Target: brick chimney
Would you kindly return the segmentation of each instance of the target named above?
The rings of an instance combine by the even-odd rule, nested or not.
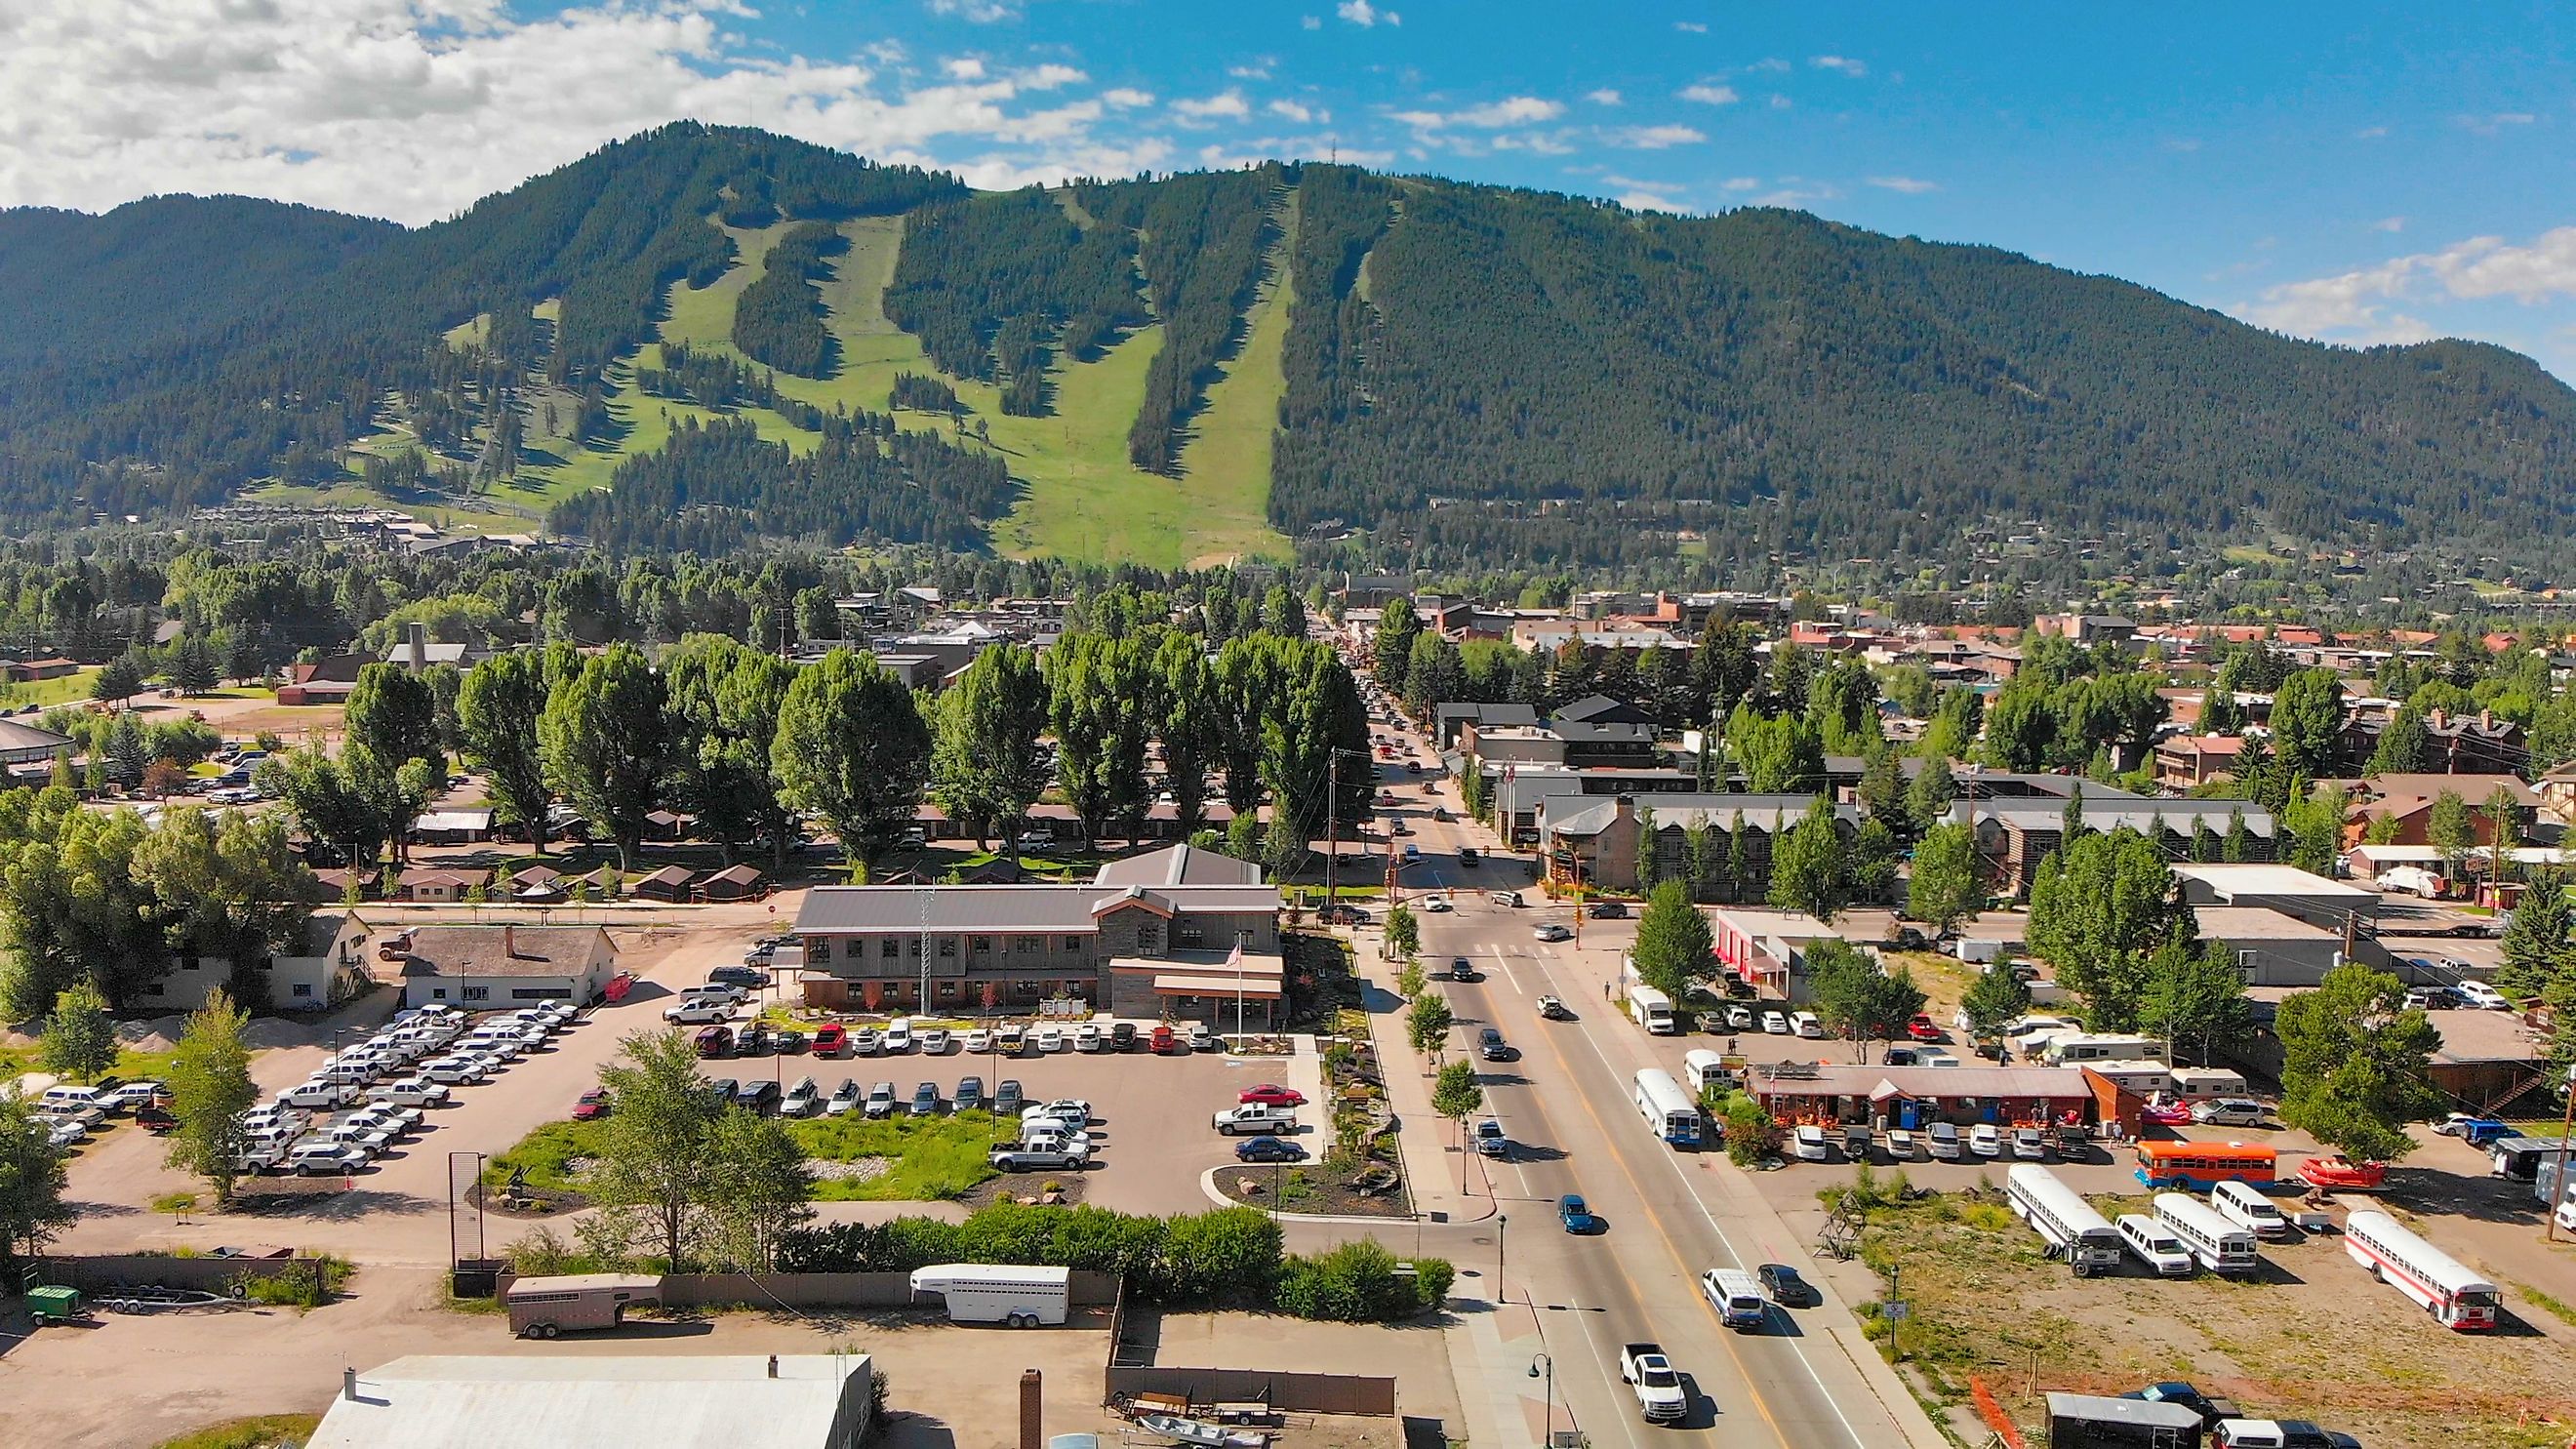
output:
[[[1025,1369],[1019,1380],[1019,1449],[1042,1449],[1044,1442],[1042,1424],[1042,1374],[1037,1368]]]
[[[504,935],[503,943],[505,959],[516,959],[517,953],[515,947],[515,929],[513,925],[505,924],[503,929]]]

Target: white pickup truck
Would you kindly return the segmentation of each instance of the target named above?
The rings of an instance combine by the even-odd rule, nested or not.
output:
[[[1621,1378],[1633,1389],[1643,1418],[1651,1422],[1670,1422],[1684,1417],[1687,1409],[1687,1398],[1678,1375],[1657,1342],[1632,1342],[1623,1345],[1620,1360]]]
[[[1226,1135],[1277,1135],[1293,1132],[1296,1125],[1296,1111],[1288,1106],[1257,1103],[1247,1103],[1213,1114],[1211,1121],[1215,1130]]]

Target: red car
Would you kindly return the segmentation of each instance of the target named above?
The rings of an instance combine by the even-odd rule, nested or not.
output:
[[[1261,1084],[1245,1090],[1239,1094],[1239,1104],[1253,1104],[1294,1107],[1303,1105],[1306,1100],[1300,1091],[1276,1084]]]
[[[1916,1041],[1935,1042],[1942,1040],[1945,1035],[1928,1014],[1916,1014],[1908,1021],[1906,1030],[1909,1036]]]
[[[574,1120],[586,1121],[605,1115],[610,1109],[609,1093],[603,1088],[595,1088],[580,1094],[571,1114]]]
[[[621,971],[612,977],[604,986],[601,993],[603,1000],[609,1003],[616,1003],[621,1001],[629,994],[637,979],[632,971]]]
[[[1156,1054],[1167,1054],[1186,1053],[1188,1048],[1169,1024],[1158,1024],[1153,1028],[1148,1041],[1149,1050]]]
[[[839,1056],[848,1049],[848,1033],[845,1026],[835,1023],[821,1026],[814,1033],[811,1049],[816,1056]]]

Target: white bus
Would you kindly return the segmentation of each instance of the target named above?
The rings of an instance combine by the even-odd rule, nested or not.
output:
[[[1696,1148],[1701,1136],[1701,1112],[1695,1101],[1685,1093],[1670,1074],[1660,1069],[1650,1068],[1638,1072],[1632,1080],[1632,1100],[1643,1118],[1662,1140],[1677,1148]]]
[[[2346,1224],[2346,1250],[2352,1259],[2432,1313],[2438,1322],[2457,1331],[2487,1331],[2497,1327],[2500,1290],[2382,1212],[2365,1210],[2351,1213]]]
[[[1736,1074],[1726,1064],[1720,1053],[1706,1049],[1693,1049],[1685,1054],[1683,1079],[1694,1095],[1703,1095],[1712,1085],[1732,1087],[1737,1084]]]
[[[1008,1265],[943,1264],[917,1269],[909,1276],[913,1294],[941,1294],[953,1323],[1002,1323],[1013,1327],[1054,1326],[1066,1323],[1069,1311],[1069,1268]]]
[[[2164,1191],[2153,1198],[2154,1219],[2177,1237],[2207,1269],[2223,1275],[2252,1273],[2259,1265],[2255,1234],[2231,1222],[2205,1204],[2185,1194]]]
[[[1670,997],[1656,988],[1640,984],[1629,987],[1627,994],[1629,1009],[1634,1019],[1651,1034],[1664,1035],[1677,1033],[1677,1022]]]
[[[2056,1252],[2061,1252],[2078,1277],[2115,1269],[2122,1258],[2123,1242],[2119,1233],[2105,1218],[2045,1167],[2021,1162],[2008,1170],[2006,1195],[2011,1206]]]

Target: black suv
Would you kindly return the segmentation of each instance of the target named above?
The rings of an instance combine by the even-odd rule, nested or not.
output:
[[[763,988],[772,984],[769,972],[746,965],[720,965],[709,971],[708,976],[710,983],[735,985],[750,988]]]
[[[745,1081],[738,1085],[734,1094],[735,1104],[764,1115],[774,1112],[782,1096],[780,1085],[776,1082]]]
[[[1133,1051],[1137,1036],[1136,1026],[1132,1022],[1120,1021],[1113,1024],[1110,1033],[1110,1049],[1117,1052]]]
[[[1478,1039],[1478,1054],[1483,1060],[1499,1062],[1515,1060],[1519,1053],[1509,1045],[1497,1027],[1487,1026],[1480,1029]]]
[[[777,1044],[771,1029],[765,1025],[755,1022],[744,1027],[737,1036],[735,1044],[736,1054],[744,1056],[756,1056],[770,1054]]]

